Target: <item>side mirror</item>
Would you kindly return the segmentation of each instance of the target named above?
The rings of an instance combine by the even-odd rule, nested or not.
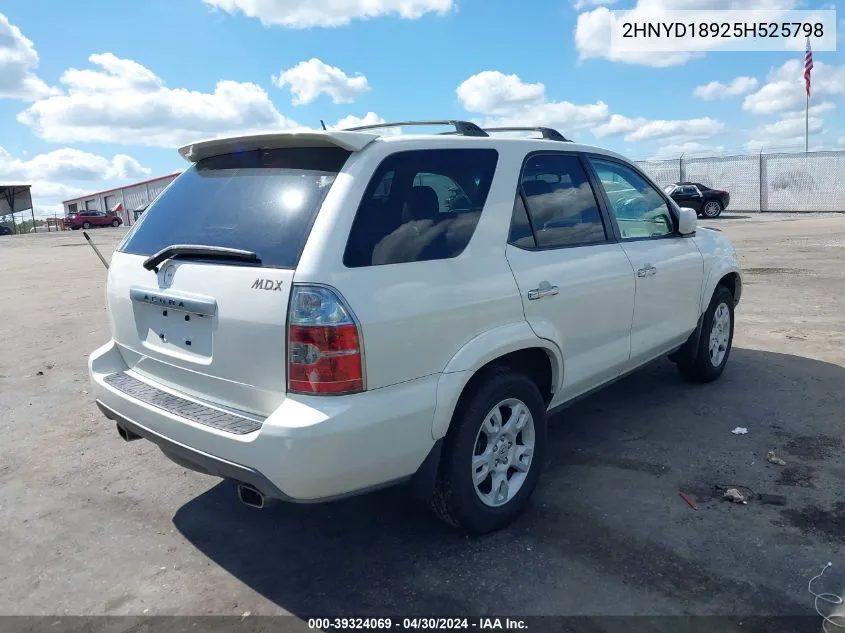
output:
[[[679,232],[682,236],[689,236],[695,234],[697,225],[697,213],[695,210],[685,207],[681,207],[679,210],[679,220],[678,224]]]

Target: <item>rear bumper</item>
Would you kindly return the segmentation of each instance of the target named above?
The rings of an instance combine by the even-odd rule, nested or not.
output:
[[[181,444],[131,421],[97,400],[96,404],[104,416],[132,433],[157,445],[168,458],[185,468],[206,474],[251,485],[268,497],[286,500],[291,500],[262,474],[248,467],[233,463]]]
[[[432,431],[437,379],[433,376],[359,394],[338,397],[288,396],[277,410],[265,419],[258,430],[240,435],[197,423],[120,391],[105,380],[119,371],[132,375],[114,343],[110,343],[94,351],[89,360],[89,371],[93,393],[101,411],[129,431],[158,445],[168,458],[186,468],[251,485],[270,498],[307,503],[325,501],[363,492],[409,479],[420,470],[435,447]],[[135,375],[153,387],[157,387],[146,377]]]

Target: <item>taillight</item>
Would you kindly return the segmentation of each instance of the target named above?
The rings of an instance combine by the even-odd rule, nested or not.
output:
[[[320,286],[295,285],[290,300],[288,323],[288,391],[296,393],[317,394],[346,394],[364,391],[362,351],[358,328],[351,313],[333,290]]]

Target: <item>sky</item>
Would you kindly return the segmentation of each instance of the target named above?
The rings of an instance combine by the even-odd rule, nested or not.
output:
[[[579,142],[609,148],[635,159],[804,149],[805,103],[803,72],[804,41],[778,52],[728,52],[703,48],[696,54],[609,50],[611,11],[635,10],[644,16],[657,9],[832,9],[837,3],[809,0],[504,0],[82,0],[1,0],[0,5],[0,184],[31,184],[37,215],[60,213],[62,200],[182,170],[187,165],[175,151],[180,145],[207,137],[299,127],[340,127],[393,120],[463,118],[483,124],[551,126]],[[845,9],[837,15],[839,51],[815,53],[809,125],[811,149],[845,149]]]

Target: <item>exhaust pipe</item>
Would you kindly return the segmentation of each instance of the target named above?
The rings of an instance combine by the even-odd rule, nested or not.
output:
[[[139,435],[135,434],[119,424],[116,425],[119,436],[127,442],[142,439]]]
[[[245,484],[239,484],[237,488],[238,496],[239,499],[244,505],[255,508],[260,509],[264,508],[268,501],[266,497],[263,494],[253,487]]]

